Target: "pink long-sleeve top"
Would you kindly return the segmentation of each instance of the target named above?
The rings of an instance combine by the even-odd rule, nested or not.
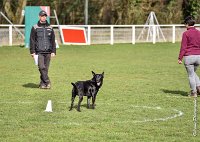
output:
[[[180,51],[178,59],[181,60],[183,59],[183,56],[196,55],[200,55],[200,31],[198,30],[194,27],[190,27],[186,29],[188,30],[184,32],[182,36],[182,39]]]

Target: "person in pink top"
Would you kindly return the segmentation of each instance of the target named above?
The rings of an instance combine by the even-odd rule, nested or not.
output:
[[[197,97],[197,93],[199,96],[200,92],[200,81],[198,76],[196,73],[197,69],[200,64],[200,31],[198,30],[194,27],[195,23],[195,20],[190,16],[189,16],[185,18],[184,23],[187,29],[188,30],[184,32],[182,36],[181,46],[178,59],[178,63],[181,64],[183,59],[184,63],[188,76],[191,91],[192,92],[188,95],[192,97]]]

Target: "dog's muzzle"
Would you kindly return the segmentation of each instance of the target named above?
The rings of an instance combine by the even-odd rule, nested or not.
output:
[[[97,85],[100,86],[101,84],[101,82],[98,82]]]

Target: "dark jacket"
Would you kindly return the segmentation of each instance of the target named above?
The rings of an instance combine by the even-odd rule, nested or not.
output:
[[[47,23],[40,23],[40,21],[38,21],[38,23],[32,27],[30,37],[30,52],[31,54],[36,53],[36,54],[41,53],[45,53],[43,54],[50,53],[55,53],[56,55],[56,51],[55,36],[54,31],[52,27],[51,27],[47,21],[45,22]]]

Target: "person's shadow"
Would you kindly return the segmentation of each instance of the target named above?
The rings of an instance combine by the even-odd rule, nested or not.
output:
[[[180,95],[184,96],[188,96],[188,92],[177,90],[173,90],[161,89],[164,93],[171,94]]]
[[[38,84],[30,83],[25,84],[21,85],[26,88],[38,88]]]

